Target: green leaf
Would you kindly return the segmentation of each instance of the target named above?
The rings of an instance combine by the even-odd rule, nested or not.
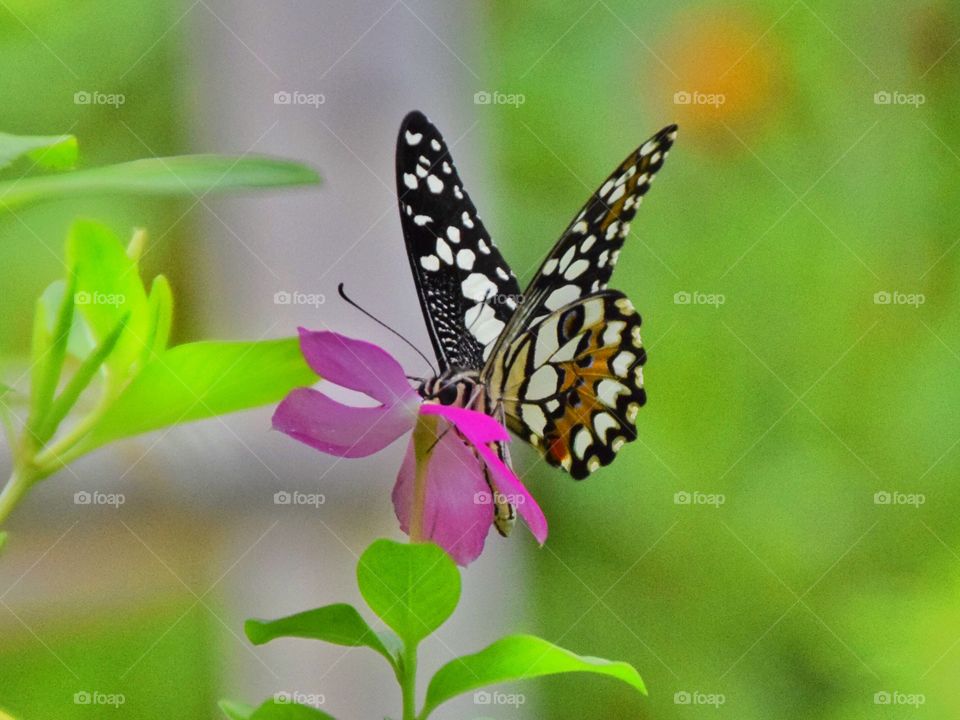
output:
[[[76,163],[78,155],[78,147],[76,138],[72,135],[50,136],[18,136],[0,132],[0,169],[7,167],[19,158],[25,156],[39,166],[50,169],[65,169],[73,167]]]
[[[215,416],[277,402],[295,387],[315,384],[318,378],[303,359],[297,338],[253,342],[199,342],[176,346],[151,359],[121,393],[80,444],[84,453],[111,441],[180,423]]]
[[[399,641],[394,637],[382,638],[371,628],[354,607],[347,604],[334,604],[271,621],[251,619],[246,622],[244,627],[247,636],[253,644],[260,645],[281,637],[293,637],[319,640],[344,646],[357,647],[369,647],[382,655],[394,665],[394,658],[387,646],[396,647]]]
[[[502,638],[478,653],[458,658],[440,668],[429,684],[425,706],[421,718],[426,718],[436,707],[458,695],[497,683],[571,672],[586,672],[610,676],[628,684],[645,695],[646,689],[637,671],[629,664],[585,656],[580,656],[537,637],[526,635],[514,635]]]
[[[159,355],[167,348],[172,322],[172,312],[173,302],[172,293],[167,279],[162,275],[158,275],[153,281],[148,299],[148,327],[142,362],[144,364],[155,355]]]
[[[224,699],[217,704],[229,720],[249,720],[255,709],[251,706],[246,704]]]
[[[299,163],[261,156],[249,155],[236,157],[213,155],[189,155],[173,157],[144,159],[108,166],[78,170],[63,174],[34,177],[0,183],[0,206],[15,209],[24,205],[49,199],[105,194],[168,195],[201,196],[205,194],[250,190],[274,187],[312,185],[321,181],[315,170]]]
[[[76,278],[74,299],[78,312],[82,314],[97,342],[101,342],[113,332],[121,318],[126,318],[126,326],[114,349],[105,363],[111,388],[117,388],[132,374],[135,362],[141,357],[148,333],[149,319],[146,295],[137,262],[129,257],[123,243],[108,227],[96,222],[82,220],[74,223],[67,239],[67,260]]]
[[[57,280],[50,284],[41,295],[38,304],[38,313],[42,312],[47,336],[52,337],[58,309],[61,305],[66,291],[64,280]],[[93,348],[95,344],[86,322],[80,313],[73,312],[73,322],[68,340],[67,353],[74,358],[81,359],[85,358]]]
[[[5,532],[0,532],[0,552],[1,554],[4,548],[8,538],[8,533],[4,531]]]
[[[114,329],[87,357],[75,372],[59,395],[52,404],[41,425],[36,431],[36,439],[41,444],[46,443],[55,433],[60,424],[74,406],[82,393],[88,386],[115,346],[124,330],[126,317],[120,319]]]
[[[381,539],[374,542],[361,556],[357,568],[359,589],[370,608],[409,645],[414,645],[437,629],[452,614],[459,600],[461,589],[460,575],[454,563],[442,549],[433,544],[407,544]]]
[[[74,290],[76,286],[76,276],[72,274],[68,281],[67,289],[61,300],[52,332],[46,335],[46,310],[42,304],[38,304],[34,328],[35,333],[32,359],[34,371],[32,376],[31,397],[30,432],[36,433],[43,424],[48,413],[61,376],[67,351],[69,337],[72,331],[74,311]]]
[[[230,720],[335,720],[330,715],[319,710],[308,706],[273,698],[263,703],[260,707],[255,709],[245,704],[224,700],[219,703],[220,708]]]

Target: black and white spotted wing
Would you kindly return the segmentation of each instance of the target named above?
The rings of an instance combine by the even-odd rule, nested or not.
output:
[[[441,368],[480,369],[516,308],[520,293],[516,278],[487,233],[463,185],[441,134],[420,111],[406,115],[399,132],[396,149],[396,176],[402,227],[419,297],[430,336]]]
[[[646,357],[640,334],[641,318],[624,295],[606,288],[635,213],[674,141],[678,127],[667,126],[628,156],[599,188],[562,234],[523,296],[524,302],[502,333],[482,374],[492,400],[500,405],[510,428],[539,449],[548,461],[567,470],[578,479],[611,462],[622,445],[636,438],[635,417],[646,399],[642,367]]]
[[[548,314],[582,298],[606,288],[637,210],[665,159],[676,137],[677,125],[671,125],[662,129],[628,156],[596,191],[570,223],[550,252],[524,294],[524,308],[517,315],[508,334],[514,334],[530,327]]]

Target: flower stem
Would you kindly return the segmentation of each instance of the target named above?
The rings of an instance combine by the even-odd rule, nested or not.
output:
[[[418,417],[413,436],[415,459],[414,494],[409,534],[411,542],[423,542],[423,520],[427,487],[427,473],[429,462],[429,458],[436,445],[437,437],[437,419],[433,416],[420,414]]]
[[[403,720],[417,720],[416,703],[417,645],[411,642],[404,649],[402,659],[402,671],[401,686],[403,706]]]

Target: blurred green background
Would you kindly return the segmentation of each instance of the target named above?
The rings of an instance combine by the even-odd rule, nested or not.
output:
[[[612,284],[630,295],[646,320],[648,406],[640,414],[641,437],[617,463],[577,487],[538,466],[535,485],[551,521],[551,540],[531,563],[531,582],[545,636],[606,657],[628,658],[640,668],[652,692],[646,701],[577,677],[551,683],[543,717],[790,718],[957,717],[960,713],[960,659],[958,473],[960,469],[960,317],[957,312],[960,169],[960,7],[948,2],[856,2],[638,3],[604,0],[598,3],[495,4],[486,33],[500,88],[527,95],[518,111],[498,114],[498,159],[513,256],[531,267],[590,192],[638,141],[672,120],[680,124],[678,142],[638,216]],[[923,505],[878,504],[877,493],[923,494]],[[723,94],[724,104],[674,104],[674,94]],[[675,493],[722,494],[723,504],[676,504]],[[677,292],[723,295],[723,304],[676,304]],[[924,95],[923,104],[901,104],[896,93]],[[875,304],[875,293],[903,293],[888,304]],[[902,703],[918,693],[926,697],[919,709]],[[875,703],[875,693],[889,693],[890,706]],[[923,304],[905,304],[908,294],[923,295]]]
[[[640,437],[611,467],[576,485],[518,448],[517,466],[551,519],[551,540],[527,561],[527,591],[537,632],[577,651],[632,661],[649,684],[649,699],[589,677],[542,681],[538,707],[490,709],[499,718],[855,718],[960,716],[960,515],[960,413],[960,318],[957,313],[960,227],[960,8],[953,2],[642,2],[477,3],[473,38],[444,38],[478,76],[463,88],[462,113],[477,118],[483,134],[469,137],[474,157],[488,158],[495,192],[472,192],[482,212],[497,214],[505,253],[524,280],[584,200],[630,150],[670,121],[681,124],[677,144],[640,212],[614,278],[645,316],[648,402],[640,417]],[[175,25],[185,7],[142,0],[48,3],[0,2],[0,61],[4,68],[0,128],[13,133],[76,133],[86,165],[184,150],[189,133],[182,104],[187,33]],[[43,640],[102,688],[176,620],[175,630],[124,687],[141,704],[121,710],[123,717],[171,717],[166,704],[176,696],[177,717],[211,717],[223,653],[236,652],[209,643],[212,619],[176,584],[157,593],[117,632],[111,607],[49,624]],[[69,220],[78,212],[106,220],[120,230],[147,225],[156,241],[143,274],[176,274],[185,256],[170,250],[191,228],[179,219],[189,203],[106,200],[44,206],[0,219],[0,352],[5,358],[26,351],[33,299],[62,269],[56,261]],[[63,664],[24,630],[0,646],[0,691],[26,718],[94,716],[51,690],[64,682]],[[78,86],[140,97],[126,109],[79,108],[67,100]],[[518,107],[475,107],[469,99],[479,89],[524,95]],[[335,4],[316,6],[318,22],[335,22]],[[190,311],[178,315],[176,331],[189,333]],[[180,282],[178,301],[189,308],[190,287]]]

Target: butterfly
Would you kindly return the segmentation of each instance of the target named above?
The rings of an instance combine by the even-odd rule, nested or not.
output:
[[[664,128],[627,156],[573,218],[524,291],[485,228],[459,176],[443,137],[421,112],[410,112],[401,124],[396,144],[396,175],[402,230],[420,304],[439,366],[438,375],[420,381],[418,391],[424,399],[488,413],[539,450],[545,459],[580,480],[611,462],[622,447],[637,437],[636,418],[646,399],[642,375],[646,354],[640,337],[641,318],[625,294],[607,287],[633,218],[676,138],[676,124]],[[515,515],[513,506],[494,492],[495,523],[501,534],[508,534]],[[509,462],[503,443],[496,450]]]

